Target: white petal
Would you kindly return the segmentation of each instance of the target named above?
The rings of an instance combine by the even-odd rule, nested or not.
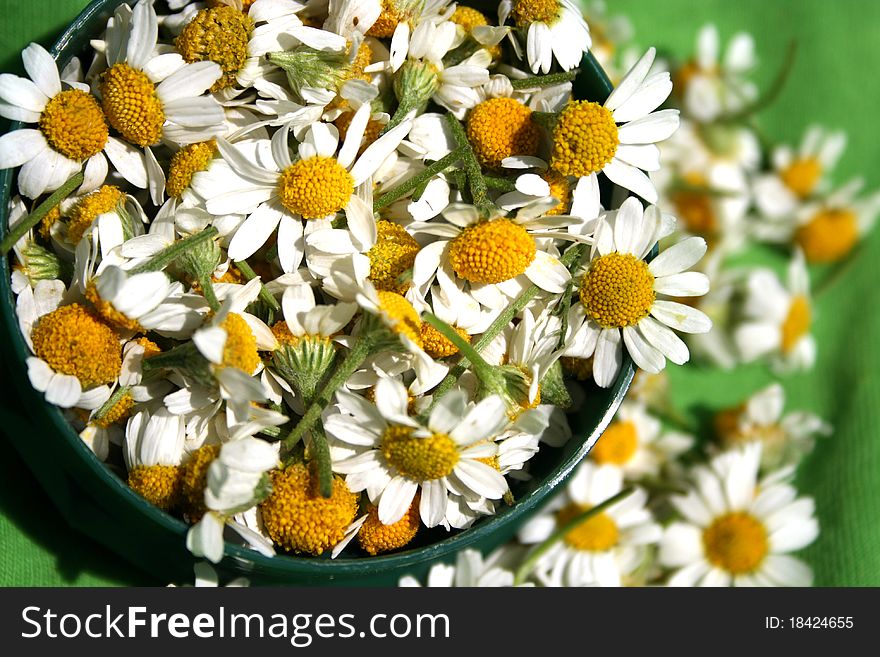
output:
[[[397,476],[390,481],[382,493],[378,508],[378,515],[380,522],[387,525],[396,523],[406,514],[418,488],[417,483],[401,476]]]
[[[678,110],[662,110],[620,127],[618,135],[621,144],[648,144],[660,142],[669,138],[679,127],[680,119]]]
[[[41,131],[32,129],[19,129],[0,136],[0,169],[6,169],[20,166],[31,160],[45,150],[50,149]]]
[[[133,146],[113,137],[109,137],[104,149],[106,155],[116,171],[131,184],[141,189],[145,189],[148,184],[147,168],[143,156],[139,150]]]
[[[301,219],[291,217],[286,213],[282,213],[277,236],[279,263],[285,273],[295,272],[301,264],[304,256],[304,246],[303,239],[304,229]]]
[[[639,169],[633,167],[618,160],[614,159],[603,168],[602,172],[614,183],[637,194],[650,203],[656,203],[658,199],[657,192],[653,184],[646,174]]]
[[[567,285],[571,278],[569,270],[555,257],[543,251],[537,251],[535,258],[531,265],[526,269],[525,274],[530,280],[541,288],[549,292],[559,294],[565,291]]]
[[[654,61],[656,52],[654,48],[649,48],[646,52],[625,76],[607,99],[604,106],[613,112],[632,96],[642,84],[646,77]]]
[[[703,238],[692,236],[681,241],[658,254],[649,265],[649,271],[658,278],[686,271],[700,260],[706,252],[707,244]]]
[[[22,58],[25,70],[38,88],[47,98],[52,98],[62,90],[57,64],[48,52],[40,44],[32,43],[22,51]]]
[[[680,297],[701,296],[705,294],[709,291],[709,278],[701,272],[685,272],[656,279],[654,289],[657,293],[675,297]]]
[[[145,65],[157,44],[158,36],[158,18],[151,2],[140,1],[134,8],[131,15],[130,29],[126,51],[126,62],[136,69],[142,69]]]
[[[639,332],[633,327],[628,326],[623,328],[623,338],[628,352],[634,362],[639,368],[651,373],[659,373],[665,366],[665,358],[661,352],[645,340]]]
[[[689,306],[675,302],[656,300],[651,310],[651,315],[661,322],[677,330],[687,333],[705,333],[712,329],[712,321],[702,312]]]
[[[638,323],[638,328],[648,343],[657,349],[667,358],[675,364],[681,365],[689,361],[689,351],[685,343],[668,328],[649,317],[645,317]]]
[[[355,186],[359,186],[377,170],[391,153],[395,151],[400,143],[408,133],[412,126],[412,122],[407,120],[384,134],[364,151],[350,171],[353,178]]]
[[[32,81],[10,74],[0,74],[0,98],[8,103],[33,112],[42,112],[49,100]]]
[[[622,363],[622,351],[620,330],[616,329],[603,329],[599,335],[594,355],[593,374],[596,382],[600,387],[607,388],[611,386],[619,373]]]
[[[203,61],[190,64],[178,70],[158,85],[156,89],[157,94],[165,106],[176,101],[200,96],[212,86],[222,74],[222,70],[218,64],[210,61]]]

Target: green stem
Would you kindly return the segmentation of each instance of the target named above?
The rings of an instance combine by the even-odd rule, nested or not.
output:
[[[198,278],[203,293],[208,303],[211,310],[216,313],[220,308],[221,304],[217,298],[214,288],[211,274],[206,274]]]
[[[442,320],[432,313],[426,312],[422,314],[422,319],[434,328],[457,347],[459,351],[475,369],[478,376],[482,379],[482,374],[490,371],[492,367],[474,348],[471,344],[457,333],[452,326]]]
[[[384,194],[374,201],[373,207],[373,211],[376,212],[414,191],[424,182],[429,180],[457,162],[463,157],[463,153],[460,149],[456,149],[447,155],[433,163],[421,172]]]
[[[771,86],[751,104],[733,114],[719,117],[717,122],[724,123],[739,123],[758,113],[773,104],[783,89],[793,69],[797,50],[797,42],[791,41],[788,46],[784,60]]]
[[[488,188],[484,179],[480,165],[473,151],[463,127],[453,114],[449,112],[446,116],[447,123],[450,127],[457,149],[462,150],[462,163],[468,178],[473,203],[484,217],[490,217],[499,213],[498,209],[493,202],[489,199]]]
[[[628,487],[608,499],[576,516],[559,528],[529,554],[517,570],[514,581],[514,585],[522,584],[526,579],[542,556],[555,544],[566,536],[570,531],[586,521],[598,515],[613,505],[634,493],[635,487]]]
[[[129,393],[131,388],[128,386],[119,386],[103,405],[96,412],[93,420],[100,420],[108,414],[114,407],[118,403],[122,400],[125,395]]]
[[[573,81],[579,73],[581,69],[573,69],[569,71],[550,74],[519,79],[512,79],[511,84],[512,88],[519,91],[546,87]]]
[[[322,423],[318,421],[311,430],[311,437],[310,446],[311,456],[317,466],[319,486],[319,491],[323,497],[328,498],[332,496],[332,485],[333,481],[332,464],[328,442]]]
[[[211,226],[198,233],[187,237],[173,243],[154,256],[147,262],[131,270],[130,275],[134,275],[147,272],[160,271],[164,269],[188,250],[202,243],[213,239],[218,233],[217,227]]]
[[[261,282],[259,297],[275,311],[279,311],[281,307],[279,303],[271,293],[267,289]],[[259,277],[257,275],[245,260],[234,261],[235,265],[246,279],[249,281]]]
[[[6,255],[26,233],[40,223],[45,216],[76,189],[84,180],[83,172],[77,172],[36,208],[31,214],[21,220],[14,226],[10,228],[9,232],[0,244],[0,255]]]
[[[330,402],[335,392],[360,366],[372,352],[375,346],[375,335],[371,333],[359,337],[345,359],[336,369],[301,419],[282,442],[283,451],[288,452],[302,439],[304,435],[314,427],[324,409]]]
[[[511,192],[516,190],[515,182],[506,178],[490,176],[484,176],[484,181],[488,188],[498,191],[505,192]]]

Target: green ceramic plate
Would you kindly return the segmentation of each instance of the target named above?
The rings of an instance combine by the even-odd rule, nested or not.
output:
[[[3,257],[0,281],[0,336],[3,346],[3,370],[16,398],[0,409],[0,419],[13,443],[57,507],[61,516],[71,527],[94,538],[162,581],[191,581],[193,558],[185,548],[186,523],[148,504],[90,452],[56,407],[49,404],[29,385],[25,360],[29,354],[16,320],[14,298],[10,288],[8,259]],[[335,560],[282,556],[267,558],[251,550],[229,544],[219,568],[225,575],[245,575],[255,584],[393,586],[404,573],[423,576],[434,561],[452,559],[457,551],[468,547],[488,551],[511,538],[519,525],[554,493],[592,447],[614,415],[630,385],[635,371],[628,358],[615,384],[607,390],[588,388],[584,405],[569,419],[575,436],[561,449],[545,447],[532,461],[533,481],[515,491],[517,502],[465,531],[449,534],[442,529],[420,533],[418,544],[393,555],[367,558],[341,556]],[[62,67],[72,57],[86,52],[90,38],[99,34],[120,0],[94,0],[64,33],[51,51]],[[592,56],[586,57],[574,91],[578,98],[603,101],[611,91],[610,83]],[[13,170],[0,171],[0,237],[6,233],[8,199],[13,183]],[[57,522],[56,518],[46,518],[44,522]]]

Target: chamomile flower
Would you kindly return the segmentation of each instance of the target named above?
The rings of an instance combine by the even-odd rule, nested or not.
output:
[[[379,520],[385,524],[397,522],[403,517],[417,492],[421,493],[420,512],[423,523],[430,528],[444,522],[450,494],[470,493],[491,499],[500,499],[507,490],[507,483],[499,472],[482,461],[497,454],[497,446],[486,439],[494,435],[509,422],[504,402],[497,396],[488,397],[467,411],[465,394],[461,391],[448,393],[438,402],[424,426],[409,416],[407,391],[400,382],[385,378],[376,385],[376,405],[343,390],[336,393],[341,412],[325,419],[325,430],[337,440],[357,448],[357,454],[334,462],[334,470],[345,474],[349,488],[355,492],[365,490],[370,500],[378,505]]]
[[[662,565],[675,569],[668,581],[669,586],[809,586],[813,580],[809,566],[789,554],[808,545],[819,535],[813,499],[797,496],[797,491],[787,482],[771,476],[759,481],[758,473],[762,450],[760,443],[751,443],[743,448],[717,456],[707,465],[696,466],[692,472],[693,484],[687,495],[672,496],[671,502],[683,518],[667,526],[660,544],[659,559]]]
[[[651,47],[627,74],[603,104],[584,100],[571,100],[558,115],[552,135],[552,145],[549,166],[560,174],[579,178],[596,176],[601,172],[614,183],[637,194],[650,203],[657,203],[657,191],[646,173],[660,168],[660,151],[656,144],[671,136],[679,126],[679,110],[655,110],[665,101],[673,87],[668,72],[649,73],[656,51]]]
[[[127,422],[125,434],[124,455],[128,476],[127,480],[129,487],[155,506],[167,511],[178,504],[180,495],[181,477],[180,463],[184,452],[184,425],[181,419],[161,407],[152,412],[146,409],[136,412]]]
[[[773,219],[786,218],[794,214],[802,203],[827,190],[829,172],[833,169],[846,147],[847,137],[843,131],[832,131],[813,124],[806,131],[798,149],[783,145],[774,149],[771,156],[773,171],[756,179],[754,184],[755,201],[761,215]]]
[[[108,158],[121,176],[133,185],[142,188],[147,187],[147,174],[142,155],[135,149],[109,134],[107,117],[98,100],[90,94],[87,86],[75,80],[61,78],[56,63],[48,52],[38,44],[32,43],[21,52],[28,79],[8,74],[0,74],[0,117],[29,124],[37,124],[37,128],[23,128],[0,136],[0,169],[22,167],[16,180],[20,193],[29,198],[36,198],[44,193],[54,191],[85,165],[84,178],[80,193],[91,191],[102,185],[109,173]]]
[[[572,0],[503,0],[499,4],[499,24],[504,25],[510,17],[517,29],[525,34],[526,58],[533,73],[549,73],[555,59],[563,70],[569,70],[577,67],[592,44],[589,28],[580,10]],[[512,41],[519,57],[522,57],[522,46],[514,37]]]
[[[650,415],[643,404],[635,401],[624,401],[613,421],[598,440],[588,455],[592,461],[601,465],[607,465],[621,468],[626,479],[633,479],[657,477],[666,463],[674,460],[693,446],[694,441],[693,437],[679,432],[664,431],[660,420]]]
[[[813,319],[813,308],[810,293],[809,278],[804,257],[800,250],[796,250],[788,267],[786,284],[771,270],[759,267],[750,273],[745,284],[745,298],[742,310],[744,321],[733,329],[734,340],[742,359],[748,363],[768,356],[777,368],[785,371],[810,369],[814,365],[816,354],[816,342],[810,331]]]
[[[448,18],[455,12],[455,5],[449,0],[382,0],[382,11],[365,35],[380,38],[391,38],[390,51],[390,66],[393,71],[397,71],[408,56],[420,57],[411,52],[417,50],[423,34],[428,34],[427,30],[439,26],[450,25],[453,39],[455,35],[455,26],[448,23]]]
[[[645,506],[648,498],[646,491],[637,488],[632,494],[600,513],[584,521],[569,531],[538,560],[533,575],[544,586],[620,586],[626,584],[642,564],[649,546],[661,539],[662,530]],[[582,513],[614,496],[623,489],[623,475],[620,469],[610,466],[598,466],[586,460],[578,469],[563,493],[555,498],[536,516],[528,520],[518,532],[519,541],[526,544],[542,543],[558,528],[568,523]]]
[[[514,587],[513,563],[511,563],[511,549],[505,546],[494,551],[485,557],[477,550],[465,549],[457,553],[455,565],[439,563],[432,565],[424,586],[445,588],[454,587],[461,588],[484,587]],[[399,581],[399,587],[421,587],[422,583],[411,575],[404,575]]]
[[[292,272],[298,268],[305,255],[302,243],[304,232],[303,221],[315,224],[308,232],[330,228],[330,221],[344,209],[353,239],[365,243],[373,239],[376,228],[372,212],[356,192],[395,149],[411,127],[407,121],[386,133],[358,156],[358,151],[370,113],[370,105],[362,105],[348,130],[345,141],[340,147],[337,128],[329,124],[317,123],[310,127],[299,147],[296,162],[290,157],[287,128],[280,129],[272,139],[269,160],[250,161],[244,154],[221,139],[217,140],[218,149],[228,164],[227,168],[216,167],[211,177],[196,176],[193,181],[194,190],[207,200],[206,207],[211,214],[250,213],[229,242],[229,258],[240,261],[251,256],[278,230],[279,260],[284,272]],[[264,150],[259,153],[265,158],[268,154]]]
[[[744,443],[755,441],[762,443],[761,466],[764,471],[770,471],[785,465],[794,465],[813,449],[816,437],[829,436],[832,428],[815,414],[804,411],[795,411],[783,415],[785,392],[780,384],[774,383],[756,393],[739,406],[721,411],[715,416],[715,427],[718,438],[723,448],[734,448]]]
[[[566,342],[565,356],[585,358],[593,355],[593,377],[600,387],[609,387],[621,369],[624,347],[639,368],[654,374],[663,369],[667,358],[678,365],[690,359],[687,347],[671,329],[689,333],[704,333],[711,329],[711,322],[705,314],[681,303],[659,299],[657,295],[682,296],[701,296],[709,290],[708,278],[703,273],[686,271],[706,253],[706,243],[702,238],[689,237],[663,251],[649,263],[643,260],[660,237],[668,233],[670,227],[654,205],[644,211],[638,200],[631,197],[625,201],[619,210],[599,225],[591,259],[579,281],[579,303],[574,303],[570,312],[570,322],[573,332]]]
[[[708,123],[725,114],[733,114],[743,109],[757,97],[757,88],[746,76],[755,67],[754,40],[748,33],[738,33],[730,40],[723,59],[719,62],[720,48],[718,29],[710,24],[703,27],[698,34],[696,55],[677,72],[676,88],[683,100],[683,113],[699,122]]]
[[[226,132],[223,109],[213,97],[204,94],[223,74],[221,67],[212,61],[203,61],[187,64],[182,60],[155,54],[158,35],[158,19],[151,1],[140,0],[133,10],[124,4],[119,8],[107,30],[105,54],[108,68],[101,73],[99,87],[101,102],[108,123],[129,143],[147,149],[164,141],[180,145],[204,141]]]
[[[544,211],[557,204],[553,200],[543,205],[534,205],[521,209],[512,217],[499,216],[488,220],[481,217],[475,207],[460,203],[451,204],[442,214],[446,222],[428,222],[411,224],[412,232],[433,235],[440,238],[421,249],[414,262],[413,281],[419,289],[428,285],[435,279],[453,297],[458,292],[457,279],[467,282],[474,297],[495,308],[509,296],[514,298],[529,281],[550,292],[561,293],[570,278],[567,268],[553,255],[539,246],[536,238],[572,238],[569,234],[554,230],[578,222],[577,218],[566,215],[545,215]]]

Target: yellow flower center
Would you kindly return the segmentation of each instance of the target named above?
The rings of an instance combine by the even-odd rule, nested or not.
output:
[[[49,101],[40,115],[39,128],[52,148],[71,160],[83,161],[100,152],[106,144],[109,134],[107,123],[104,113],[95,98],[86,92],[74,89],[60,92]]]
[[[645,262],[636,258],[632,255],[615,252],[598,258],[592,262],[580,288],[580,299],[590,317],[604,328],[619,328],[634,325],[649,313],[655,299],[654,278]]]
[[[711,196],[700,188],[707,188],[708,180],[700,173],[687,173],[682,177],[687,187],[675,191],[672,196],[672,200],[676,207],[677,215],[682,221],[689,232],[704,235],[710,235],[716,232],[718,226]]]
[[[414,307],[400,294],[384,290],[377,290],[380,309],[393,331],[408,338],[418,346],[422,348],[421,327],[421,321]]]
[[[60,205],[55,205],[44,217],[41,221],[38,230],[39,235],[45,240],[49,240],[51,236],[53,228],[57,223],[61,217]]]
[[[514,0],[511,15],[515,23],[519,27],[526,27],[535,22],[548,23],[553,23],[558,16],[560,9],[558,0]]]
[[[638,436],[635,424],[628,421],[618,421],[608,427],[589,454],[598,464],[611,464],[621,466],[630,461],[638,447]]]
[[[108,428],[114,424],[120,423],[125,420],[130,416],[130,412],[135,403],[131,394],[127,392],[100,418],[94,420],[94,424],[99,427],[104,429]]]
[[[592,379],[593,362],[592,358],[561,357],[560,361],[565,372],[571,375],[578,381],[587,381]]]
[[[618,128],[610,111],[597,103],[586,101],[570,101],[560,114],[553,133],[551,167],[563,175],[580,177],[601,171],[613,158],[619,145]]]
[[[480,103],[470,113],[467,122],[467,135],[482,166],[492,169],[500,169],[503,159],[516,155],[532,156],[538,152],[541,134],[540,127],[531,120],[532,111],[520,102],[512,98],[494,98]]]
[[[782,325],[781,330],[782,335],[781,342],[781,348],[784,353],[789,353],[808,332],[810,328],[812,316],[810,304],[807,297],[800,295],[794,298],[789,308],[788,314]]]
[[[426,323],[422,323],[421,328],[421,335],[424,351],[434,359],[438,359],[452,356],[458,353],[458,347],[431,325]],[[453,326],[453,328],[465,341],[470,342],[470,335],[463,329]]]
[[[695,60],[690,60],[679,68],[674,75],[674,90],[680,97],[684,97],[684,92],[696,76],[700,74],[702,70],[699,65]]]
[[[743,512],[732,512],[717,518],[703,532],[702,539],[708,562],[734,575],[752,572],[758,568],[769,551],[767,532],[763,524],[752,516]]]
[[[388,525],[382,524],[378,517],[378,508],[371,505],[366,519],[358,532],[358,542],[361,548],[369,554],[374,556],[381,553],[399,549],[409,544],[416,535],[420,526],[420,517],[419,510],[420,496],[416,494],[406,514],[398,522]]]
[[[391,291],[403,295],[410,286],[410,281],[400,279],[403,274],[412,269],[417,255],[420,249],[418,242],[400,225],[386,220],[378,220],[377,225],[377,241],[367,254],[370,261],[370,273],[369,277],[377,289]]]
[[[379,17],[367,32],[366,35],[378,38],[388,38],[392,37],[397,26],[400,22],[406,19],[405,12],[398,8],[396,0],[381,0],[382,10]]]
[[[619,542],[619,530],[614,520],[605,513],[600,513],[582,522],[566,533],[563,540],[570,547],[580,551],[601,552],[611,549]],[[562,527],[579,515],[585,512],[590,508],[575,503],[571,503],[558,511],[556,515],[557,526]]]
[[[261,361],[258,354],[256,339],[248,324],[240,314],[230,313],[220,325],[227,333],[223,356],[223,366],[237,368],[248,374],[252,374]]]
[[[217,152],[216,143],[213,139],[209,141],[196,143],[185,146],[171,157],[166,184],[166,190],[171,197],[179,198],[190,185],[194,174],[207,169]]]
[[[459,5],[451,17],[450,21],[460,26],[465,35],[471,35],[475,27],[490,25],[486,16],[476,9]],[[500,44],[486,48],[494,61],[501,57],[502,52]]]
[[[92,192],[78,200],[68,213],[68,240],[72,243],[78,243],[86,231],[98,216],[115,210],[125,197],[118,187],[105,185],[93,192]]]
[[[316,556],[333,547],[342,540],[348,527],[354,519],[358,509],[358,496],[350,491],[343,480],[337,476],[333,477],[331,497],[324,498],[318,490],[317,479],[306,465],[299,463],[271,473],[272,494],[259,506],[267,535],[278,545],[291,552],[308,554]]]
[[[220,445],[204,445],[191,453],[188,460],[182,465],[181,486],[181,500],[184,513],[188,521],[194,523],[198,522],[207,510],[204,501],[204,492],[207,486],[207,474],[209,466],[218,457],[220,450]]]
[[[160,141],[165,120],[164,110],[156,92],[156,88],[145,73],[121,62],[113,66],[102,74],[100,84],[103,109],[111,126],[119,132],[127,141],[142,147],[154,145]]]
[[[166,465],[154,465],[150,466],[137,466],[128,473],[128,486],[151,504],[163,510],[167,511],[173,508],[179,500],[181,477],[181,472],[178,467]]]
[[[132,341],[144,348],[143,358],[149,358],[162,352],[161,351],[160,347],[153,341],[145,337],[139,337]]]
[[[228,6],[225,0],[207,0],[207,7],[214,8]],[[240,0],[241,2],[243,12],[248,12],[251,6],[256,0]]]
[[[315,157],[301,160],[284,169],[278,182],[278,193],[282,204],[293,213],[301,215],[305,219],[319,219],[335,213],[346,207],[354,190],[354,181],[349,172],[333,157]]]
[[[118,337],[114,331],[79,304],[71,304],[57,309],[41,317],[35,325],[31,336],[36,356],[42,359],[56,372],[77,377],[84,388],[112,382],[119,376],[121,369],[121,347]]]
[[[806,198],[810,196],[816,188],[821,177],[822,173],[822,167],[820,162],[816,158],[808,157],[807,158],[796,160],[781,172],[780,176],[785,185],[796,195],[800,198]]]
[[[381,451],[387,462],[402,475],[419,482],[439,479],[451,474],[460,457],[457,445],[451,437],[442,433],[435,433],[427,437],[417,437],[413,435],[413,429],[405,426],[389,426],[381,437]]]
[[[509,280],[524,273],[535,259],[537,249],[535,241],[525,228],[506,218],[498,218],[466,227],[451,243],[449,249],[449,259],[453,269],[458,276],[470,282],[494,284]]]
[[[248,57],[248,43],[255,23],[245,14],[228,5],[202,9],[185,27],[175,41],[175,47],[186,62],[191,63],[209,60],[221,66],[223,74],[211,87],[210,92],[216,92],[234,85],[239,71],[243,68]]]
[[[828,209],[817,214],[797,230],[794,237],[795,241],[802,249],[807,260],[814,263],[824,263],[837,262],[850,253],[859,238],[858,220],[855,211],[848,209]]]
[[[547,182],[550,187],[550,196],[560,201],[559,204],[553,208],[545,212],[546,215],[558,215],[568,213],[571,204],[572,196],[571,187],[567,177],[553,170],[549,170],[540,176]]]
[[[99,294],[94,282],[89,282],[85,291],[85,297],[94,307],[103,320],[118,330],[122,330],[131,331],[139,333],[144,331],[143,327],[135,320],[128,317],[123,313],[117,310],[112,303],[102,298]]]
[[[742,426],[740,423],[740,419],[745,410],[745,405],[740,406],[718,412],[715,416],[713,422],[716,433],[722,444],[727,448],[751,441],[761,441],[764,445],[764,457],[769,453],[775,453],[779,451],[786,441],[786,432],[779,424]]]

